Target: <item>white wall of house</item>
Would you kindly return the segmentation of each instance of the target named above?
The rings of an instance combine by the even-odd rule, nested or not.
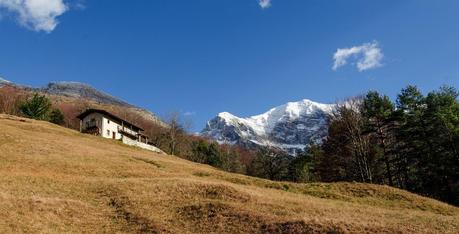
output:
[[[113,137],[113,133],[115,133],[115,139],[117,139],[117,140],[122,138],[122,136],[118,131],[118,126],[122,126],[121,125],[104,116],[102,122],[102,135],[104,138],[108,138],[112,139]]]

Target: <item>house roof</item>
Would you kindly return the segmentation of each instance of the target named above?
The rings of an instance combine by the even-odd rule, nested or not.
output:
[[[116,121],[120,122],[124,122],[125,125],[129,125],[139,130],[144,131],[144,129],[134,124],[119,117],[104,110],[98,109],[92,109],[92,108],[86,110],[77,116],[76,116],[77,118],[82,120],[87,116],[92,113],[99,113],[103,115],[107,116]]]

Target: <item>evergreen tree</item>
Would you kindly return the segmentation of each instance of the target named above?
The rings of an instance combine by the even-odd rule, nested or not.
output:
[[[291,162],[289,166],[289,180],[302,183],[305,182],[310,182],[315,181],[314,172],[314,157],[320,157],[321,151],[320,146],[316,145],[311,145],[306,151],[301,154],[297,155]]]
[[[50,111],[51,109],[51,102],[47,96],[43,95],[39,95],[38,93],[34,93],[34,95],[30,98],[25,101],[20,105],[20,109],[23,115],[26,117],[39,120],[48,120]]]
[[[208,142],[203,140],[198,140],[200,141],[196,141],[192,142],[191,146],[192,150],[191,149],[192,153],[188,158],[195,162],[202,163],[206,163],[210,160],[208,160],[209,148],[209,144]]]
[[[375,152],[379,153],[376,157],[384,163],[385,179],[390,186],[394,186],[392,167],[392,161],[394,161],[395,150],[393,148],[393,144],[395,143],[393,130],[395,125],[393,119],[394,105],[390,100],[388,96],[381,96],[377,91],[369,91],[364,99],[361,112],[365,120],[365,133],[371,137],[376,144],[373,145]]]
[[[459,134],[459,104],[457,100],[459,94],[454,88],[445,86],[438,91],[429,93],[426,98],[426,110],[423,119],[428,123],[427,127],[428,135],[431,139],[430,141],[436,151],[429,158],[425,158],[423,164],[426,168],[423,175],[423,192],[439,199],[453,203],[459,203],[459,156],[458,152]]]
[[[211,143],[207,148],[206,162],[205,163],[212,166],[221,168],[223,163],[223,161],[217,143]]]
[[[399,170],[403,173],[404,183],[404,187],[409,190],[419,192],[423,191],[423,183],[422,181],[428,172],[428,168],[426,164],[433,154],[434,156],[434,147],[432,143],[432,136],[429,136],[428,131],[429,127],[427,121],[424,119],[426,108],[425,98],[419,90],[414,86],[409,86],[402,90],[397,99],[397,110],[395,114],[399,126],[397,132],[398,152],[400,155],[400,162]]]

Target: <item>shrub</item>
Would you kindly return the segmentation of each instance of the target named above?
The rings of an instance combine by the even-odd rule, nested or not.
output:
[[[60,125],[64,124],[64,115],[61,110],[57,109],[53,109],[50,114],[49,117],[49,122]]]

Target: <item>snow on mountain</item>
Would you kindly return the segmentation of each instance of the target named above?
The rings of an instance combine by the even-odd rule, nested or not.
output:
[[[280,148],[293,155],[302,150],[310,143],[320,143],[326,135],[328,128],[328,117],[334,108],[333,104],[322,104],[306,99],[296,102],[291,102],[271,109],[265,113],[247,118],[238,117],[230,113],[226,112],[219,113],[214,119],[210,120],[200,134],[216,140],[220,143],[235,144],[250,148],[255,148],[258,146],[271,146]]]
[[[0,86],[5,85],[9,85],[13,83],[9,81],[8,80],[4,79],[1,77],[0,78]]]

